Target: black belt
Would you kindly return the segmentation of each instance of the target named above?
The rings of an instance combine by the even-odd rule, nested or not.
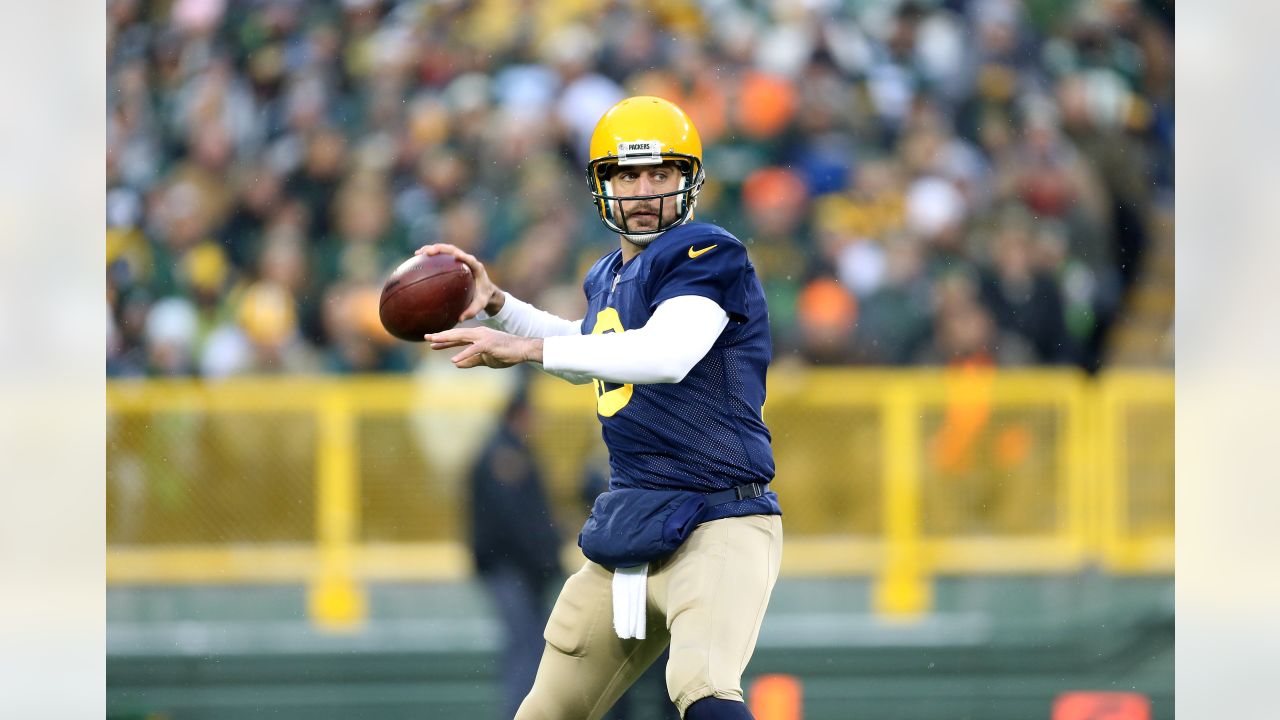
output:
[[[753,499],[763,496],[768,490],[768,483],[750,483],[726,490],[708,494],[705,496],[708,507],[736,501]]]

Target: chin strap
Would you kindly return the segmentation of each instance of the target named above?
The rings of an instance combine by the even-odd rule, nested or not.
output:
[[[666,232],[670,227],[660,232],[652,234],[638,235],[624,234],[621,236],[634,244],[642,247],[646,246]]]

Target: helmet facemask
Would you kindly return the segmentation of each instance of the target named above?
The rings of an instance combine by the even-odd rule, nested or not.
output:
[[[646,245],[666,231],[687,222],[692,218],[697,198],[705,178],[700,160],[694,156],[665,152],[657,162],[620,162],[614,157],[601,158],[590,163],[587,172],[590,189],[602,221],[606,227],[637,245]],[[679,187],[675,190],[660,194],[637,196],[619,196],[613,194],[611,176],[622,167],[638,165],[653,165],[669,161],[680,174]],[[657,200],[658,228],[650,231],[634,232],[627,229],[626,217],[621,201],[634,202],[648,200]],[[676,202],[676,218],[668,224],[663,224],[665,202]]]

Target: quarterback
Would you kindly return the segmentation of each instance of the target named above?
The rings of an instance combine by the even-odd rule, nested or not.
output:
[[[485,324],[426,336],[434,349],[458,348],[451,361],[458,367],[507,367],[525,361],[572,382],[593,384],[611,471],[609,490],[599,496],[578,540],[588,561],[566,581],[545,628],[546,647],[534,683],[515,716],[521,720],[592,720],[601,717],[669,644],[666,682],[672,700],[685,720],[749,719],[740,680],[752,653],[779,569],[782,545],[781,509],[770,485],[775,471],[769,433],[762,416],[771,350],[766,301],[743,243],[718,226],[691,221],[704,176],[700,136],[683,110],[656,97],[631,97],[606,111],[591,137],[587,180],[602,223],[620,238],[620,246],[594,264],[583,284],[589,308],[583,320],[569,321],[533,307],[496,287],[477,258],[449,245],[426,245],[418,253],[450,253],[470,266],[476,278],[476,299],[461,319],[477,317]]]

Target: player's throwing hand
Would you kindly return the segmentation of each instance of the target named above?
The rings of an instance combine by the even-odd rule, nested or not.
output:
[[[450,254],[470,268],[474,276],[475,290],[473,301],[464,311],[459,318],[459,322],[464,322],[475,317],[483,309],[490,315],[494,315],[500,310],[505,299],[505,293],[492,282],[483,264],[474,256],[451,244],[439,243],[421,246],[414,255],[434,255],[443,253]]]

